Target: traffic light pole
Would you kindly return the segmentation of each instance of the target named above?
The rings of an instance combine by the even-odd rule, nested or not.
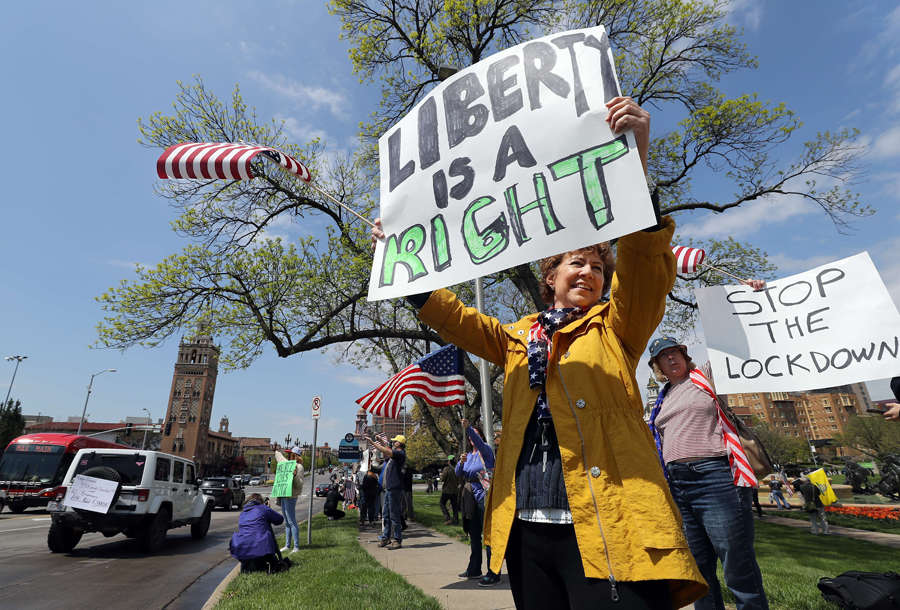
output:
[[[316,452],[317,434],[318,418],[313,418],[314,426],[313,439],[311,451],[310,474],[310,483],[309,502],[307,524],[307,545],[311,545],[311,524],[313,513],[313,503],[315,496],[315,484],[314,484],[316,468]]]

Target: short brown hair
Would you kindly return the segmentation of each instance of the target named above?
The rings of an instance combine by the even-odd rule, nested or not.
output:
[[[552,306],[555,301],[554,291],[547,283],[547,279],[550,273],[556,269],[567,254],[589,252],[596,255],[601,259],[603,266],[604,292],[608,289],[615,269],[615,257],[609,242],[603,242],[590,246],[565,252],[539,260],[539,265],[541,273],[541,283],[540,287],[541,297],[548,306]]]

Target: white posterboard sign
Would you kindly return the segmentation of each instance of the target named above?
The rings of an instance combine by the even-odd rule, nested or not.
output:
[[[64,498],[63,504],[73,507],[100,513],[107,513],[111,505],[118,486],[117,482],[78,474],[75,477]]]
[[[757,292],[746,286],[721,286],[697,289],[696,294],[717,392],[724,393],[803,391],[895,376],[900,372],[900,315],[867,252],[858,254],[805,272],[768,283],[765,290]]]
[[[633,133],[614,134],[606,123],[606,102],[620,94],[606,31],[602,26],[555,34],[517,45],[458,72],[432,90],[415,108],[379,139],[381,217],[386,238],[376,246],[367,299],[393,298],[448,286],[562,252],[612,239],[651,226],[656,222]]]

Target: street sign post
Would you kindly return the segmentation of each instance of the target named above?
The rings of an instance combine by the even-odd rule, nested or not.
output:
[[[318,421],[321,409],[321,396],[314,396],[312,403],[312,416],[314,424],[314,433],[311,450],[310,473],[310,482],[309,503],[307,525],[307,545],[311,545],[311,524],[313,513],[313,503],[315,496],[315,486],[316,454],[317,432]]]
[[[339,443],[338,457],[340,462],[345,463],[352,463],[359,462],[362,458],[362,452],[359,447],[359,442],[353,433],[348,433]]]

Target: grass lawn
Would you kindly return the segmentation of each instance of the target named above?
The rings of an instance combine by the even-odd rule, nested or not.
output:
[[[446,525],[439,504],[441,494],[437,492],[429,494],[424,492],[416,491],[414,493],[413,503],[415,514],[415,521],[429,528],[440,532],[448,536],[464,542],[468,542],[468,537],[463,531],[461,525]],[[460,524],[463,518],[460,515]],[[448,510],[450,509],[448,502]]]
[[[893,534],[900,534],[900,522],[880,522],[876,520],[854,517],[855,516],[835,514],[826,512],[826,517],[829,524],[832,525]],[[778,516],[801,520],[808,523],[809,519],[807,513],[801,510],[785,511],[775,511],[767,510],[765,514],[772,514]]]
[[[407,582],[400,576],[384,568],[361,547],[358,541],[357,513],[351,510],[345,519],[331,522],[321,515],[313,517],[312,534],[313,545],[301,547],[301,551],[290,555],[295,564],[289,571],[272,575],[256,573],[240,575],[230,583],[220,603],[216,606],[217,610],[259,608],[310,608],[344,610],[348,608],[413,608],[440,610],[438,602]],[[301,540],[305,540],[306,532],[305,524],[301,524]]]
[[[774,610],[834,610],[834,606],[825,602],[816,586],[818,579],[824,576],[831,577],[849,570],[884,572],[897,566],[897,550],[888,547],[838,536],[816,536],[809,534],[807,530],[763,522],[756,520],[756,552],[770,606]],[[723,582],[720,566],[719,578],[727,602],[735,602]]]
[[[836,607],[826,603],[816,585],[820,576],[832,577],[849,570],[884,571],[897,568],[897,551],[891,548],[837,536],[812,536],[807,530],[756,521],[756,550],[771,610],[832,610]],[[417,491],[414,501],[417,522],[448,535],[467,540],[460,526],[446,526],[439,505],[440,493],[427,494]],[[725,586],[720,567],[719,578],[726,601],[733,605],[734,600]],[[801,517],[800,510],[792,513],[788,511],[785,516]],[[829,522],[839,525],[836,518],[829,514]]]

